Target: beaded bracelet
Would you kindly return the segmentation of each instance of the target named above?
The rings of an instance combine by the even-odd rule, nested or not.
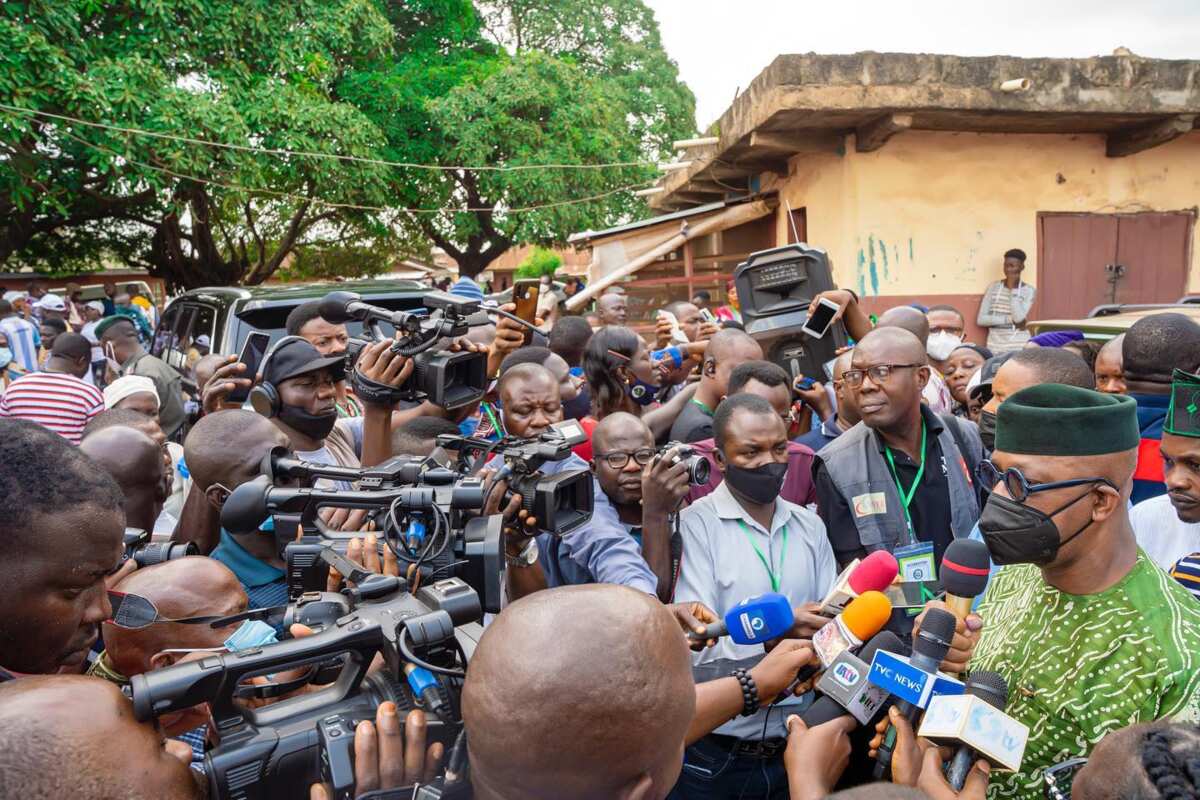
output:
[[[759,709],[760,703],[758,690],[754,680],[744,668],[735,668],[732,672],[733,677],[737,678],[741,687],[744,701],[742,716],[753,716]]]

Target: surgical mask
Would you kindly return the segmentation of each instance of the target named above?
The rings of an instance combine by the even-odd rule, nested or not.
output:
[[[247,620],[234,631],[223,643],[225,648],[233,652],[259,647],[277,642],[275,628],[260,620]]]
[[[771,462],[754,468],[741,468],[727,461],[723,477],[737,493],[757,504],[764,505],[770,503],[779,496],[788,468],[788,463]]]
[[[937,361],[945,361],[957,346],[962,343],[962,337],[944,331],[940,331],[929,336],[927,342],[927,353],[929,357]]]
[[[1043,566],[1056,560],[1059,549],[1092,525],[1091,520],[1071,535],[1060,541],[1059,531],[1052,517],[1092,494],[1090,490],[1047,514],[1032,507],[996,493],[991,494],[984,508],[978,523],[984,541],[996,566],[1027,563]]]
[[[11,349],[7,347],[0,348],[0,368],[3,368],[13,361],[13,353]]]
[[[627,386],[627,392],[634,402],[641,406],[647,406],[655,402],[656,395],[660,388],[658,385],[651,384],[633,376],[633,382]]]
[[[988,452],[994,450],[995,444],[997,415],[994,413],[984,410],[980,414],[980,418],[978,423],[978,427],[981,439],[984,446]]]
[[[302,434],[316,440],[323,440],[330,434],[337,420],[337,413],[336,408],[332,408],[326,413],[315,415],[310,413],[299,407],[283,405],[279,411],[278,418],[286,424]]]

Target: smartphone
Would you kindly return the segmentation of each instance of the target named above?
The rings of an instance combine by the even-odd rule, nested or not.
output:
[[[246,366],[246,370],[242,373],[241,377],[248,378],[253,382],[262,364],[263,359],[270,345],[270,335],[260,332],[251,332],[247,337],[238,361]],[[233,403],[243,403],[247,400],[251,387],[235,388],[228,396],[228,400]]]
[[[816,310],[810,315],[800,330],[813,338],[823,338],[828,331],[839,308],[837,304],[825,298],[818,299]]]
[[[680,344],[686,344],[690,341],[681,329],[677,317],[671,312],[664,310],[659,310],[658,314],[669,322],[671,329],[671,341]]]
[[[822,365],[828,380],[833,381],[833,370],[838,357],[836,355],[834,358],[829,360]]]
[[[533,326],[536,317],[540,290],[540,279],[523,279],[515,282],[513,288],[513,300],[516,306],[515,315]],[[524,345],[532,344],[533,330],[527,327],[524,332]]]
[[[795,388],[802,391],[806,391],[812,388],[816,382],[813,378],[808,377],[804,377],[795,382]]]
[[[718,321],[714,314],[709,310],[709,309],[705,308],[700,310],[700,315],[702,320],[706,322],[716,323]]]

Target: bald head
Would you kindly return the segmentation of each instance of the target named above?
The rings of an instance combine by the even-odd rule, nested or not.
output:
[[[884,312],[878,319],[877,328],[891,327],[903,329],[913,334],[921,344],[923,350],[926,345],[929,335],[929,321],[925,314],[918,310],[909,306],[902,306],[892,308]]]
[[[721,400],[728,392],[730,376],[734,368],[745,362],[763,360],[762,348],[751,336],[740,330],[730,328],[721,330],[710,339],[705,352],[702,370],[702,394],[710,406]]]
[[[462,695],[462,711],[468,733],[473,785],[479,798],[611,798],[640,783],[649,798],[665,798],[679,774],[685,733],[694,712],[695,696],[689,656],[678,626],[669,613],[655,598],[625,587],[597,584],[556,588],[531,594],[507,607],[486,630],[474,655]],[[603,626],[582,626],[577,623],[599,613],[608,621]],[[519,730],[522,746],[514,748],[512,737]]]
[[[557,389],[557,379],[549,369],[539,363],[520,363],[510,366],[501,376],[497,389],[502,398],[506,390],[509,390],[518,383],[529,383],[537,385],[552,385]]]
[[[857,355],[870,354],[870,364],[887,363],[925,363],[926,359],[925,346],[922,340],[909,330],[896,326],[881,326],[867,333],[854,349],[848,352],[854,364],[858,362]],[[901,360],[888,362],[880,359],[896,358]],[[907,309],[919,314],[915,309]]]
[[[646,424],[639,418],[627,412],[614,412],[601,420],[593,431],[593,452],[604,452],[613,449],[610,444],[614,441],[641,441],[647,438],[651,440],[649,445],[653,445],[653,436]]]
[[[627,317],[627,302],[625,296],[610,291],[599,298],[596,304],[596,314],[601,325],[624,325]]]
[[[263,458],[274,447],[289,448],[289,439],[266,418],[253,412],[234,409],[220,411],[205,416],[192,428],[185,442],[185,460],[194,483],[202,491],[206,492],[215,484],[219,483],[230,491],[259,475]]]
[[[190,556],[139,569],[122,580],[114,589],[120,592],[141,596],[151,601],[162,617],[174,619],[202,616],[225,616],[240,613],[248,608],[248,599],[235,574],[221,562],[203,556]],[[202,648],[217,647],[236,630],[236,625],[215,630],[207,625],[157,623],[134,629],[110,625],[105,628],[104,641],[110,665],[127,677],[173,664],[178,655],[161,653],[167,648]]]
[[[147,434],[130,427],[112,426],[90,434],[81,441],[80,450],[108,472],[122,489],[127,526],[152,530],[165,500],[163,474],[164,464],[161,448]]]
[[[131,706],[116,685],[100,679],[73,675],[28,677],[0,684],[0,773],[3,777],[4,796],[29,800],[103,800],[118,797],[128,800],[191,800],[202,796],[186,762],[190,757],[190,747],[183,742],[165,741],[150,723],[136,723]]]

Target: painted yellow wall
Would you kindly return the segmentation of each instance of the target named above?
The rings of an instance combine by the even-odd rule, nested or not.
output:
[[[794,209],[806,206],[808,241],[829,251],[838,285],[852,287],[866,295],[977,294],[1001,277],[1002,253],[1017,246],[1029,255],[1025,277],[1036,284],[1037,266],[1036,213],[1042,211],[1107,213],[1182,210],[1200,205],[1200,133],[1193,133],[1165,145],[1125,158],[1106,158],[1102,135],[1028,135],[949,133],[916,131],[897,135],[874,153],[856,153],[852,136],[847,137],[845,154],[802,155],[793,160],[790,176],[779,182],[780,197]],[[1200,241],[1193,240],[1189,292],[1200,292]],[[778,242],[786,241],[786,215],[777,216]]]

